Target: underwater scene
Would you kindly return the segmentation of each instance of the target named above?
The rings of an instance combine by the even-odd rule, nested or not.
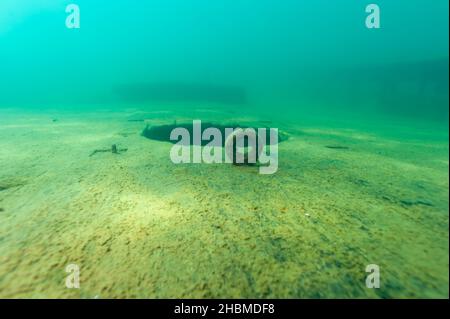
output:
[[[0,0],[0,298],[287,298],[291,299],[373,298],[449,298],[449,107],[448,0],[244,0],[240,1],[220,0]]]

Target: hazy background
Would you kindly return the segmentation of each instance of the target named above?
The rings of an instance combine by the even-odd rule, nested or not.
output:
[[[165,99],[171,103],[183,103],[183,96],[202,104],[238,110],[263,110],[286,114],[318,114],[322,116],[341,114],[382,114],[387,116],[448,122],[448,0],[334,0],[301,1],[297,0],[150,0],[71,0],[0,0],[0,107],[35,107],[44,110],[48,107],[68,107],[145,105],[151,108]],[[72,30],[65,28],[65,6],[70,3],[77,3],[81,10],[81,30]],[[370,30],[365,27],[366,5],[372,2],[381,7],[381,30]],[[245,95],[245,99],[234,99],[236,91]]]

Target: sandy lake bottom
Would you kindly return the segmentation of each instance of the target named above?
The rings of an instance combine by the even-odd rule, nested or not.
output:
[[[241,117],[228,113],[202,111],[179,114],[175,111],[131,109],[98,112],[30,112],[2,109],[0,116],[0,298],[201,298],[205,297],[286,298],[405,298],[410,297],[449,298],[448,129],[418,129],[404,126],[375,129],[304,121],[280,122],[269,118]],[[279,171],[272,175],[259,175],[256,167],[210,164],[174,165],[168,155],[173,144],[144,138],[141,133],[146,125],[172,124],[175,120],[188,122],[197,118],[210,121],[227,121],[277,127],[290,137],[279,145]],[[366,289],[366,268],[370,263],[380,266],[381,288]],[[68,289],[65,285],[67,264],[77,264],[80,268],[80,289]],[[109,149],[113,143],[117,145],[120,154],[93,151]]]

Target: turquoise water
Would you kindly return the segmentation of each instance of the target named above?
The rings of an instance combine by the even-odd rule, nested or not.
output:
[[[222,0],[1,0],[0,7],[0,223],[0,297],[134,298],[160,297],[411,298],[448,298],[448,104],[449,100],[448,19],[448,0],[373,0],[380,8],[380,29],[366,28],[366,1],[344,0],[244,0],[240,1]],[[175,166],[169,161],[170,143],[148,139],[141,134],[146,127],[192,123],[195,118],[210,123],[278,127],[287,138],[280,145],[279,172],[263,179],[250,167],[202,165]],[[82,288],[78,291],[64,288],[66,264],[73,262],[81,264]],[[380,264],[382,289],[365,288],[366,265]],[[72,2],[80,6],[80,29],[66,28],[66,6]],[[110,154],[111,144],[117,145],[120,154]]]
[[[402,117],[427,117],[446,122],[448,95],[448,1],[403,0],[375,2],[380,6],[381,29],[366,29],[365,1],[296,1],[248,0],[240,2],[196,0],[189,1],[157,0],[144,4],[139,0],[123,1],[75,1],[80,7],[81,28],[77,30],[65,28],[65,7],[70,1],[7,1],[0,4],[0,39],[2,68],[0,106],[75,106],[99,104],[126,104],[130,100],[117,93],[119,87],[147,84],[157,85],[161,83],[228,86],[241,88],[249,99],[246,108],[261,109],[276,113],[315,113],[323,115],[324,111],[333,115],[349,112],[361,114],[383,114]],[[141,102],[152,102],[142,98]]]

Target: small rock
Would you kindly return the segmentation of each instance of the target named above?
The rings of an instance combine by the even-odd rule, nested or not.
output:
[[[343,150],[347,150],[350,148],[346,146],[336,145],[326,145],[325,147],[330,149]]]

